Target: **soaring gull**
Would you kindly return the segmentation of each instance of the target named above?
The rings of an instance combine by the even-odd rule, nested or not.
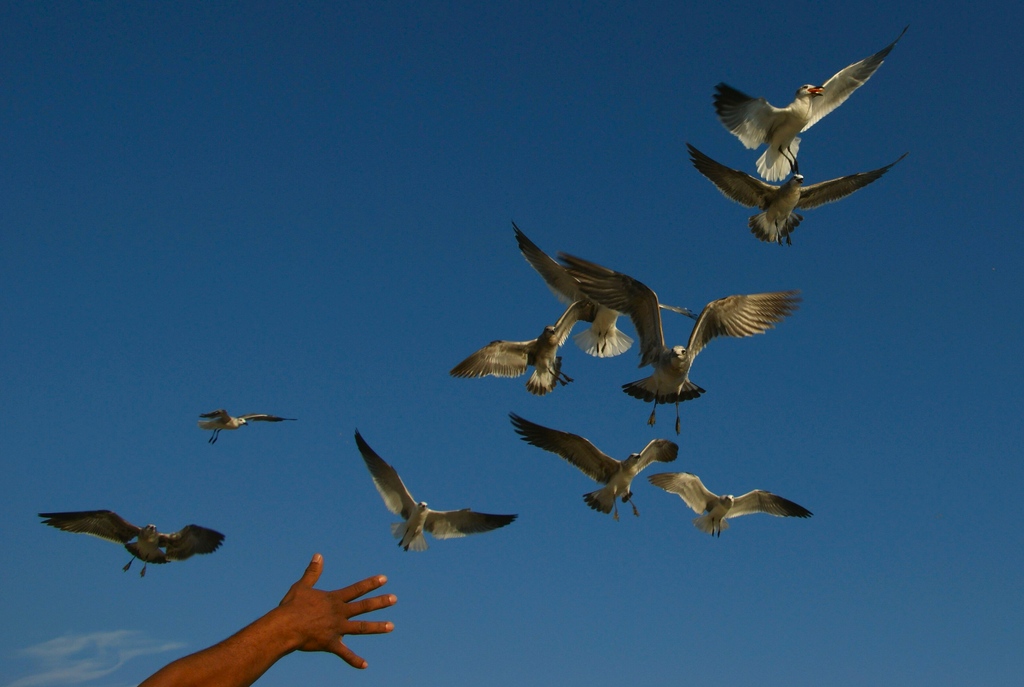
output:
[[[234,430],[251,422],[271,422],[292,421],[296,418],[285,418],[273,415],[258,413],[247,414],[236,417],[229,415],[225,409],[219,409],[208,413],[202,413],[199,417],[208,419],[198,421],[198,425],[201,429],[214,431],[207,443],[216,443],[220,430]]]
[[[148,563],[164,564],[172,560],[184,560],[195,554],[206,554],[217,550],[225,536],[211,529],[191,524],[174,533],[166,534],[158,532],[155,525],[150,524],[145,527],[137,527],[110,510],[92,510],[90,511],[39,513],[39,517],[45,518],[42,523],[69,532],[82,533],[123,544],[133,557],[122,569],[127,572],[135,558],[145,561],[139,576],[145,576]]]
[[[691,160],[695,168],[706,177],[728,198],[746,207],[757,207],[763,211],[749,218],[748,225],[752,234],[762,241],[791,244],[790,234],[804,218],[795,209],[810,209],[842,199],[878,179],[905,157],[906,153],[889,165],[867,172],[858,173],[804,186],[804,176],[795,174],[781,186],[774,186],[738,170],[727,167],[709,157],[688,143]]]
[[[509,524],[517,518],[516,514],[506,515],[479,513],[467,508],[455,511],[437,511],[429,509],[426,502],[416,502],[393,467],[387,463],[367,444],[358,431],[355,431],[355,440],[376,487],[389,511],[402,517],[404,522],[391,524],[392,535],[399,540],[399,546],[405,550],[422,551],[428,548],[423,532],[429,532],[438,539],[454,538],[493,530]]]
[[[603,358],[616,356],[628,350],[634,340],[617,328],[618,312],[597,303],[587,297],[580,288],[578,281],[560,264],[536,246],[513,222],[513,227],[518,245],[525,259],[542,277],[553,294],[565,304],[581,301],[585,304],[578,312],[578,320],[591,323],[591,327],[577,334],[573,338],[578,347],[590,355]],[[660,304],[661,308],[697,319],[690,309]]]
[[[680,402],[699,397],[705,390],[689,380],[688,374],[694,358],[714,338],[719,336],[742,337],[763,333],[797,309],[799,291],[791,291],[729,296],[708,303],[698,317],[686,346],[677,345],[670,348],[665,342],[657,296],[654,291],[634,278],[571,255],[560,253],[560,257],[580,283],[585,293],[599,303],[629,315],[640,337],[640,367],[651,365],[655,369],[651,376],[623,385],[623,390],[629,395],[647,402],[655,401],[647,424],[654,425],[657,404],[676,403],[676,434],[680,432],[678,406]]]
[[[574,301],[554,325],[548,325],[538,337],[532,340],[519,342],[496,340],[471,355],[450,370],[450,376],[466,378],[481,377],[491,375],[501,377],[518,377],[525,373],[529,365],[535,368],[526,385],[529,392],[535,395],[542,396],[553,390],[558,383],[565,385],[574,380],[561,372],[561,357],[556,355],[557,351],[571,332],[581,313],[589,308],[587,301]]]
[[[580,436],[566,432],[552,429],[534,423],[510,412],[511,421],[516,432],[526,442],[560,456],[597,482],[606,486],[598,490],[583,495],[583,499],[592,509],[605,513],[614,512],[614,519],[619,520],[616,499],[620,497],[623,503],[629,502],[636,517],[640,515],[632,499],[631,484],[636,475],[653,462],[672,462],[677,458],[678,447],[674,442],[663,439],[652,439],[640,453],[633,453],[621,462],[603,453],[588,440]]]
[[[782,180],[791,171],[799,173],[797,158],[800,141],[797,134],[808,129],[840,105],[859,87],[871,77],[906,31],[906,26],[896,39],[880,51],[841,70],[820,86],[805,84],[798,89],[793,102],[782,108],[775,107],[762,98],[754,98],[723,83],[717,84],[714,99],[715,110],[724,127],[738,137],[748,149],[754,149],[763,144],[769,146],[756,163],[759,174],[768,181]]]
[[[809,510],[789,500],[766,491],[754,490],[740,496],[725,495],[719,496],[709,491],[695,474],[684,473],[662,473],[650,475],[648,479],[652,484],[678,496],[699,516],[693,520],[695,527],[704,533],[720,536],[721,532],[729,527],[727,519],[754,513],[767,513],[775,516],[808,518],[813,515]]]

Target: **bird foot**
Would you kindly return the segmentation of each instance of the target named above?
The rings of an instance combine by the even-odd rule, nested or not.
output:
[[[123,572],[127,572],[131,566],[134,560],[134,558],[133,558],[122,568]]]
[[[655,408],[650,415],[648,420],[647,423],[649,426],[654,426],[656,423],[656,406]]]
[[[637,507],[631,501],[630,504],[632,507],[633,512],[634,516],[639,517],[639,513]]]

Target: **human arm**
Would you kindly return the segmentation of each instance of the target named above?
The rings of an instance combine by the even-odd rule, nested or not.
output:
[[[316,553],[300,580],[292,585],[278,606],[232,636],[208,648],[172,662],[143,682],[139,687],[164,687],[186,685],[198,687],[244,687],[252,684],[282,657],[294,651],[321,651],[333,653],[357,669],[367,668],[367,662],[349,649],[341,639],[345,634],[374,634],[391,632],[393,624],[387,621],[352,621],[351,617],[393,605],[398,599],[391,593],[357,601],[354,600],[380,587],[388,580],[382,575],[371,577],[339,590],[327,591],[313,589],[323,569],[323,557]]]

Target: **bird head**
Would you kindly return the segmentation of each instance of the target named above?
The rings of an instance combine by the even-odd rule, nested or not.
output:
[[[244,418],[238,418],[240,425],[246,425],[248,424],[248,420]]]
[[[805,84],[798,89],[797,93],[797,97],[816,97],[824,95],[824,87],[816,86],[809,84]]]
[[[139,540],[155,541],[158,534],[157,527],[153,524],[149,524],[142,528],[138,536]]]
[[[428,509],[427,502],[418,502],[417,506],[420,512],[424,511]]]

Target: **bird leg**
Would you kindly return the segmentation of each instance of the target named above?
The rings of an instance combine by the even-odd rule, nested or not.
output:
[[[125,573],[126,572],[128,571],[132,563],[135,559],[135,555],[122,569]]]
[[[794,174],[799,174],[798,164],[796,160],[795,156],[793,156],[789,146],[788,145],[784,151],[780,146],[779,151],[791,164],[791,172]]]
[[[623,498],[623,502],[627,502],[631,505],[633,512],[634,516],[639,517],[639,513],[637,508],[632,500],[633,492],[628,492]]]
[[[216,443],[220,429],[214,429],[212,434],[209,440],[208,439],[208,443],[212,444]]]
[[[677,401],[675,405],[676,407],[676,414],[675,431],[678,436],[680,433],[680,426],[679,405],[679,401]]]
[[[654,406],[648,420],[647,425],[654,426],[656,422],[656,410],[658,403],[657,399],[654,402]]]
[[[569,383],[574,381],[574,379],[569,377],[563,371],[562,373],[560,369],[557,374],[556,379],[560,384],[564,386]]]
[[[147,563],[144,563],[144,565],[140,573],[140,577],[144,577],[146,573]]]
[[[617,506],[617,504],[613,502],[613,508],[614,510],[613,517],[615,521],[619,521],[619,516]]]

